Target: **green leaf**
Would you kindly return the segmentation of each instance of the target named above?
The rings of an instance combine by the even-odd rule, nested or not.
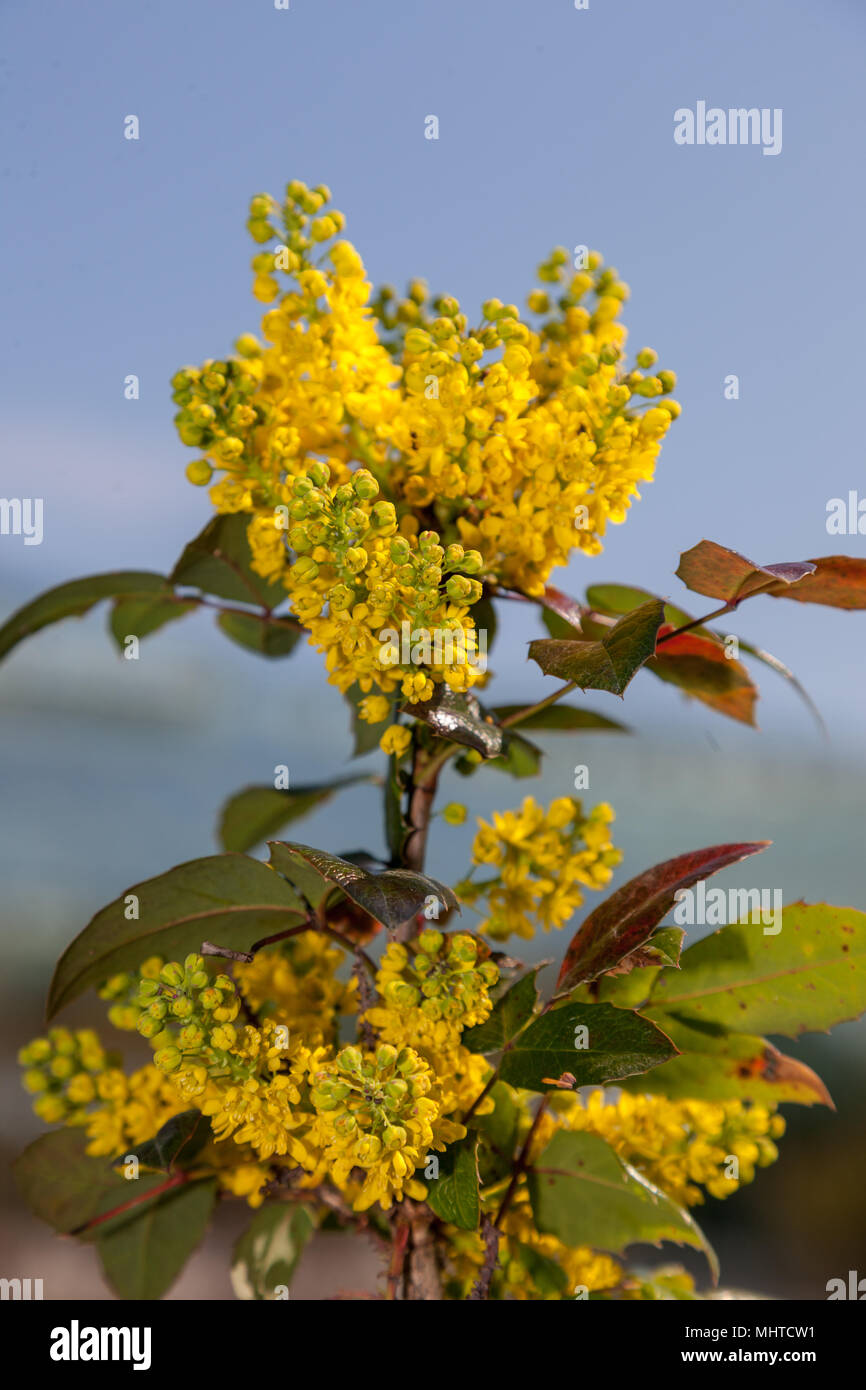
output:
[[[345,787],[373,780],[366,773],[335,780],[331,783],[298,787],[294,789],[279,790],[270,785],[255,785],[245,788],[228,799],[222,808],[218,833],[220,842],[225,850],[244,853],[282,829],[285,825],[301,818],[316,807],[327,802],[335,792]]]
[[[192,1162],[206,1142],[213,1137],[209,1121],[197,1109],[191,1109],[172,1117],[163,1125],[154,1138],[136,1145],[128,1144],[125,1153],[115,1160],[113,1167],[122,1166],[130,1154],[137,1157],[140,1168],[170,1174],[177,1168],[184,1169]]]
[[[859,1017],[866,1009],[866,914],[854,909],[796,903],[783,908],[780,932],[766,935],[760,923],[730,924],[691,946],[683,955],[679,972],[663,972],[651,993],[649,1015],[674,1013],[683,1020],[719,1024],[734,1031],[795,1037],[806,1031],[826,1030],[837,1024]]]
[[[270,658],[279,658],[290,654],[299,643],[303,630],[298,622],[291,618],[280,618],[268,615],[223,612],[217,616],[217,626],[237,644],[260,655]]]
[[[422,874],[403,869],[390,869],[380,873],[372,873],[358,865],[322,851],[296,843],[286,843],[285,847],[308,864],[324,879],[337,885],[352,900],[385,926],[395,930],[422,910],[428,897],[437,897],[445,906],[459,910],[458,900],[451,889]]]
[[[573,682],[582,688],[602,689],[621,696],[636,673],[653,655],[658,631],[663,621],[663,604],[657,600],[652,601],[625,615],[599,641],[542,639],[530,643],[529,656],[539,664],[543,672]]]
[[[787,562],[762,566],[758,565],[735,552],[714,542],[703,540],[682,555],[676,574],[689,589],[707,596],[724,600],[735,605],[747,597],[760,593],[772,592],[779,596],[813,572],[817,566],[812,562]]]
[[[247,536],[251,516],[245,512],[215,516],[197,537],[186,546],[171,574],[171,580],[176,584],[193,587],[220,598],[262,606],[270,610],[278,607],[288,597],[282,583],[268,581],[252,570],[252,555]]]
[[[135,886],[98,913],[60,956],[49,991],[48,1018],[92,986],[98,985],[115,973],[136,969],[145,958],[155,954],[182,961],[186,954],[200,950],[203,939],[238,950],[247,950],[257,939],[301,921],[306,915],[297,897],[280,876],[259,861],[230,853],[190,861]],[[127,912],[137,912],[137,917],[128,918]]]
[[[595,909],[586,919],[569,944],[558,977],[558,988],[564,990],[597,977],[643,944],[675,904],[677,893],[720,870],[766,848],[770,841],[724,844],[689,852],[655,866],[625,884]]]
[[[676,1049],[660,1029],[640,1015],[605,1004],[569,1003],[540,1015],[505,1049],[500,1066],[500,1079],[515,1087],[539,1091],[553,1089],[561,1078],[573,1077],[569,1087],[608,1084],[626,1076],[642,1073],[676,1055]],[[580,1027],[587,1030],[586,1038],[576,1032]]]
[[[695,1099],[718,1100],[740,1098],[771,1105],[789,1102],[806,1105],[821,1104],[834,1108],[829,1092],[815,1072],[803,1063],[780,1052],[763,1038],[703,1027],[697,1028],[673,1015],[658,1013],[653,1017],[682,1053],[641,1078],[628,1078],[621,1083],[623,1089],[642,1094],[658,1094],[673,1099]]]
[[[490,1091],[488,1097],[493,1103],[494,1109],[482,1114],[476,1113],[469,1123],[483,1134],[490,1144],[500,1151],[499,1163],[507,1162],[509,1173],[511,1159],[515,1151],[522,1114],[515,1101],[513,1091],[504,1082],[496,1081]],[[482,1157],[487,1157],[486,1149],[482,1148]],[[494,1164],[498,1156],[493,1156]]]
[[[561,1131],[555,1134],[527,1176],[533,1212],[539,1231],[553,1235],[571,1247],[585,1245],[617,1255],[633,1244],[669,1241],[703,1250],[716,1278],[718,1270],[716,1257],[699,1227],[687,1213],[630,1166],[622,1162],[606,1142],[595,1134]]]
[[[49,590],[13,614],[0,629],[0,659],[26,637],[46,626],[70,616],[81,616],[102,600],[109,598],[171,592],[171,586],[163,576],[149,571],[120,571],[82,578]]]
[[[618,616],[629,612],[658,597],[658,596],[639,588],[613,583],[588,587],[586,595],[587,602],[592,610],[613,616]],[[691,617],[678,607],[666,602],[664,610],[664,621],[677,628],[691,621]]]
[[[319,909],[333,894],[336,900],[339,891],[334,883],[330,881],[316,869],[302,856],[296,853],[294,847],[290,844],[277,841],[267,841],[270,866],[296,889],[300,897],[314,909]]]
[[[542,962],[534,967],[520,979],[504,991],[497,1000],[486,1022],[464,1030],[460,1043],[474,1053],[491,1053],[500,1050],[522,1030],[536,1011],[538,1000],[537,974],[546,963]]]
[[[236,1298],[243,1300],[273,1300],[276,1286],[290,1286],[304,1249],[316,1226],[307,1208],[303,1206],[292,1207],[284,1203],[270,1203],[261,1207],[254,1215],[249,1226],[236,1242],[232,1255],[231,1278]]]
[[[442,1220],[465,1230],[477,1230],[480,1218],[480,1204],[476,1149],[478,1140],[474,1137],[468,1137],[460,1142],[450,1145],[439,1156],[439,1178],[427,1180],[427,1203]]]
[[[205,1233],[216,1199],[216,1180],[209,1180],[187,1183],[146,1207],[137,1215],[100,1238],[97,1247],[108,1283],[121,1298],[132,1300],[158,1300],[174,1282]]]
[[[520,721],[520,728],[555,731],[594,730],[629,732],[626,725],[586,709],[578,708],[559,702],[539,710]],[[499,723],[528,707],[532,702],[527,701],[522,704],[498,706],[491,711]]]
[[[123,652],[126,638],[131,635],[141,638],[182,617],[199,606],[197,600],[180,600],[170,591],[165,594],[141,595],[120,599],[113,605],[109,620],[109,629],[119,649]]]

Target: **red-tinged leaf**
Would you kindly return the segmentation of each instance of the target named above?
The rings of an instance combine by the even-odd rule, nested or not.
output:
[[[657,646],[656,655],[647,665],[647,669],[664,681],[674,684],[716,711],[743,723],[754,726],[754,706],[759,693],[742,663],[727,656],[725,646],[718,639],[692,631],[678,636],[666,637],[673,629],[666,624],[659,632],[659,639],[668,638]]]
[[[814,572],[815,562],[788,562],[760,566],[736,552],[710,541],[703,540],[682,555],[676,574],[689,589],[707,596],[734,603],[760,592],[783,592]]]
[[[579,630],[581,618],[587,610],[576,600],[551,586],[546,586],[540,601],[545,609],[556,615],[569,625]]]
[[[592,912],[572,939],[560,970],[557,989],[565,990],[597,977],[645,942],[674,905],[677,891],[689,887],[720,870],[768,847],[769,841],[724,844],[689,852],[655,866],[624,885]]]
[[[658,632],[663,620],[664,606],[659,600],[653,600],[625,615],[597,641],[580,641],[544,639],[530,643],[529,656],[539,664],[543,672],[574,683],[583,689],[602,689],[621,696],[635,674],[653,655]]]
[[[807,603],[813,603],[852,611],[866,609],[866,559],[839,555],[815,558],[812,562],[816,570],[793,588],[771,591],[772,597],[784,597]]]

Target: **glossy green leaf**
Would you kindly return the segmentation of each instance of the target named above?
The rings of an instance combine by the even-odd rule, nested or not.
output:
[[[315,1229],[315,1222],[305,1206],[293,1207],[285,1203],[268,1203],[260,1208],[234,1246],[231,1270],[232,1285],[237,1298],[243,1300],[273,1300],[277,1286],[289,1288],[306,1245]]]
[[[482,710],[477,698],[469,692],[456,692],[443,684],[438,686],[431,700],[402,706],[403,711],[427,724],[436,736],[473,749],[486,758],[496,757],[502,749],[503,733]]]
[[[663,604],[655,599],[625,615],[598,641],[542,639],[530,643],[529,656],[539,664],[543,672],[573,682],[583,689],[601,689],[621,696],[636,673],[653,655],[658,631],[663,621]]]
[[[459,903],[451,889],[422,874],[403,869],[390,869],[380,873],[373,873],[356,864],[305,845],[287,843],[286,848],[306,862],[324,879],[335,884],[350,898],[377,920],[392,929],[398,928],[423,909],[429,896],[437,897],[446,907],[459,909]]]
[[[439,1177],[425,1180],[427,1191],[427,1203],[440,1219],[465,1230],[477,1230],[480,1218],[480,1199],[476,1152],[477,1140],[474,1135],[449,1146],[438,1156]]]
[[[301,818],[317,807],[325,803],[341,788],[372,780],[368,775],[362,774],[336,780],[330,783],[279,790],[270,785],[249,786],[228,799],[222,808],[218,833],[220,842],[225,850],[244,853],[281,830],[286,825]]]
[[[48,1018],[89,988],[100,984],[113,974],[134,969],[151,954],[182,961],[187,953],[200,950],[203,940],[238,950],[247,950],[257,939],[299,922],[306,915],[298,899],[282,878],[259,861],[231,853],[193,860],[136,885],[100,911],[66,949],[56,967],[49,994]]]
[[[586,595],[587,603],[592,610],[614,616],[625,614],[659,597],[643,589],[612,583],[588,587]],[[665,601],[664,622],[679,627],[691,621],[691,617],[681,609]]]
[[[126,596],[139,596],[171,592],[171,586],[164,576],[149,571],[121,571],[92,576],[67,583],[47,591],[12,615],[0,629],[0,659],[26,637],[47,626],[70,616],[80,616],[104,599]]]
[[[635,1243],[657,1244],[665,1240],[703,1250],[716,1278],[718,1269],[717,1260],[703,1233],[688,1213],[617,1157],[612,1148],[599,1136],[583,1132],[558,1131],[529,1171],[529,1193],[538,1230],[553,1235],[570,1247],[585,1245],[617,1255]]]
[[[781,930],[767,935],[761,922],[730,924],[691,946],[683,955],[679,972],[663,971],[652,991],[648,1014],[673,1013],[683,1020],[720,1024],[729,1029],[754,1034],[780,1034],[792,1037],[808,1031],[826,1030],[839,1023],[859,1017],[866,1009],[866,914],[855,909],[794,903],[781,910]]]
[[[169,1193],[99,1239],[97,1247],[107,1280],[119,1297],[128,1300],[158,1300],[172,1285],[204,1235],[216,1201],[216,1180],[203,1180],[189,1183]]]
[[[500,1079],[514,1086],[539,1091],[551,1090],[561,1078],[571,1076],[570,1088],[588,1085],[605,1085],[626,1076],[642,1073],[674,1056],[677,1050],[664,1033],[645,1017],[605,1004],[570,1003],[539,1015],[504,1052],[500,1066]]]

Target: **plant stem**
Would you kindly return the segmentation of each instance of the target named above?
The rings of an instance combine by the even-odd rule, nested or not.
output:
[[[493,1223],[497,1228],[501,1228],[501,1223],[513,1199],[519,1181],[526,1169],[530,1147],[538,1126],[549,1102],[545,1095],[540,1103],[516,1161],[509,1185]]]
[[[508,716],[501,721],[501,728],[511,727],[532,715],[548,707],[576,688],[576,682],[568,682],[544,699],[533,705]]]

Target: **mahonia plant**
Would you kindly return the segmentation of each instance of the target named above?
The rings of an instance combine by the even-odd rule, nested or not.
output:
[[[172,380],[179,438],[197,452],[186,478],[209,491],[215,515],[166,577],[141,570],[95,576],[52,589],[0,628],[0,656],[36,629],[110,599],[110,629],[120,648],[203,606],[233,643],[266,659],[288,658],[304,633],[349,707],[357,756],[379,747],[389,757],[384,780],[361,774],[309,787],[249,786],[228,800],[219,821],[223,851],[140,882],[95,916],[60,958],[49,994],[49,1017],[92,988],[106,1005],[108,1025],[151,1053],[128,1064],[92,1030],[55,1026],[20,1050],[24,1084],[49,1130],[17,1160],[17,1180],[27,1204],[62,1232],[96,1242],[110,1285],[125,1298],[161,1297],[201,1238],[218,1200],[244,1201],[254,1212],[234,1255],[233,1282],[239,1298],[286,1298],[305,1243],[316,1229],[362,1234],[382,1252],[382,1299],[693,1299],[702,1295],[682,1267],[631,1263],[630,1247],[667,1241],[703,1251],[714,1282],[717,1260],[689,1209],[732,1194],[776,1158],[784,1103],[832,1103],[818,1076],[765,1038],[827,1028],[866,1009],[866,915],[853,909],[795,903],[769,933],[758,911],[682,951],[684,930],[664,923],[683,890],[767,847],[762,840],[688,850],[642,873],[596,905],[572,935],[553,983],[505,952],[503,943],[569,927],[586,894],[606,889],[619,862],[611,807],[563,795],[479,820],[464,873],[452,888],[424,874],[426,843],[440,776],[449,764],[468,779],[488,764],[520,778],[537,773],[542,751],[524,735],[534,729],[576,738],[620,725],[564,697],[591,688],[621,695],[642,668],[726,716],[751,725],[757,689],[726,635],[708,624],[757,594],[850,609],[866,609],[866,561],[839,556],[764,566],[706,540],[682,554],[678,577],[719,606],[700,619],[643,589],[595,584],[579,602],[548,582],[576,551],[592,558],[653,476],[663,439],[679,414],[674,377],[647,347],[628,365],[621,314],[629,289],[595,252],[577,267],[560,247],[541,264],[526,310],[490,298],[473,325],[454,297],[431,297],[423,281],[373,290],[326,187],[291,182],[282,201],[258,194],[249,206],[254,296],[266,307],[259,332],[237,338],[234,354],[180,370]],[[285,825],[358,780],[382,785],[387,853],[338,854],[275,838]],[[544,627],[529,656],[558,687],[514,706],[489,704],[488,644],[513,601],[533,605]],[[451,801],[440,816],[455,844],[467,809]],[[146,1220],[156,1233],[148,1260],[128,1259]],[[776,658],[743,643],[743,652],[794,679]],[[269,839],[268,862],[248,853]]]

